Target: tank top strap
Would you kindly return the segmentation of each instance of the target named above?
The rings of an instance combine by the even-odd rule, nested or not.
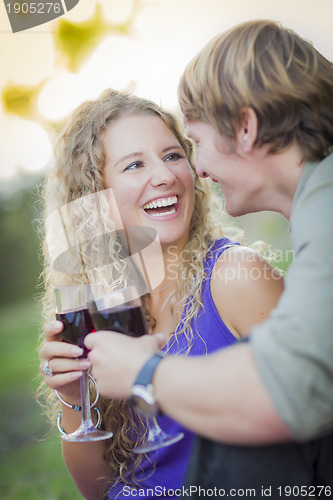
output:
[[[205,263],[205,271],[207,275],[210,275],[213,269],[216,262],[223,252],[229,248],[237,246],[240,246],[240,243],[231,241],[227,238],[222,238],[215,241],[212,245],[208,252]]]

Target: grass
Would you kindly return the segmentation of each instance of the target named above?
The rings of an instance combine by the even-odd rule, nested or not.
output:
[[[39,362],[36,348],[40,327],[40,323],[35,303],[31,301],[21,303],[11,304],[0,307],[1,374],[0,381],[0,430],[0,488],[2,500],[78,500],[82,499],[71,478],[62,460],[60,436],[56,430],[50,434],[47,420],[35,400],[35,393],[38,383],[36,379]]]

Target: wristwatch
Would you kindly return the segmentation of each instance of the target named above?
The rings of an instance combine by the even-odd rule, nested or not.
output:
[[[143,366],[138,375],[132,387],[131,395],[129,401],[137,412],[145,416],[155,416],[159,411],[157,403],[153,395],[153,387],[151,382],[156,369],[160,361],[164,358],[165,354],[161,352],[158,352],[150,358],[148,360]]]

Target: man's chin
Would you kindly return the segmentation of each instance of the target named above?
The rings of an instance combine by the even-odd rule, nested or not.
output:
[[[239,217],[247,214],[249,212],[243,211],[245,210],[240,210],[240,207],[236,207],[230,204],[229,205],[227,201],[225,203],[225,210],[228,215],[232,217]]]
[[[225,202],[224,207],[225,211],[228,215],[234,217],[238,215],[235,215],[235,211],[231,204],[225,199]]]

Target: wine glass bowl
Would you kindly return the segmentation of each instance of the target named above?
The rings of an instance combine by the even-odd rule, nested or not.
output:
[[[143,312],[141,300],[134,286],[122,288],[99,297],[88,303],[89,311],[95,330],[111,330],[131,336],[138,337],[149,333]]]
[[[95,330],[90,316],[87,308],[80,308],[82,309],[71,310],[67,310],[62,312],[56,313],[56,320],[63,322],[63,329],[60,335],[61,339],[69,343],[74,344],[82,348],[84,352],[80,358],[87,358],[87,350],[84,344],[84,339],[87,334]]]

